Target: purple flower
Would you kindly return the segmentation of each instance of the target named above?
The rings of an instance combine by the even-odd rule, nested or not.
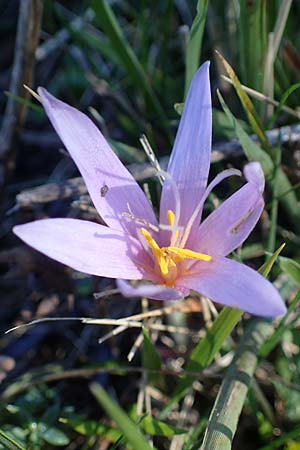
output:
[[[14,227],[15,234],[28,244],[52,258],[77,270],[90,274],[118,279],[118,285],[125,296],[144,296],[162,300],[183,298],[192,289],[219,303],[241,309],[254,314],[271,317],[284,314],[286,309],[280,296],[272,284],[255,271],[244,265],[225,257],[244,242],[258,221],[264,206],[262,194],[264,187],[264,177],[259,163],[251,163],[246,166],[244,173],[247,183],[223,203],[200,224],[203,204],[213,187],[227,176],[240,174],[234,169],[221,172],[207,187],[211,151],[212,121],[211,98],[209,78],[209,63],[204,63],[194,77],[186,101],[162,190],[159,222],[142,190],[111,149],[101,133],[88,117],[66,104],[58,100],[42,88],[38,90],[42,103],[51,122],[74,160],[84,179],[93,202],[107,226],[76,219],[46,219]],[[134,287],[125,280],[144,280],[149,282]]]

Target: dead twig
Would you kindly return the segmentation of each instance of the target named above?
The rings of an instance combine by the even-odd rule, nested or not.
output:
[[[21,0],[20,6],[12,74],[9,90],[11,95],[8,99],[0,134],[0,159],[1,163],[0,184],[2,186],[7,178],[14,169],[16,152],[16,144],[20,130],[25,120],[27,108],[26,105],[15,101],[15,96],[20,96],[27,99],[29,95],[23,86],[25,84],[31,86],[33,79],[33,74],[36,48],[39,40],[42,12],[42,0]]]
[[[80,177],[70,179],[60,183],[52,183],[25,190],[16,196],[17,207],[25,207],[37,204],[41,204],[65,198],[76,197],[87,193],[87,189],[82,178]],[[266,132],[267,137],[271,145],[276,145],[280,139],[281,144],[291,143],[292,144],[300,141],[300,124],[294,124],[294,125],[277,128]],[[215,145],[212,152],[212,162],[216,162],[233,156],[237,157],[243,155],[243,150],[237,139],[226,143]],[[128,166],[129,170],[137,181],[141,181],[156,175],[156,171],[150,163],[135,163]],[[159,163],[164,171],[168,164],[168,157],[164,157],[160,159]],[[257,140],[255,136],[252,136],[253,141]]]
[[[262,102],[264,102],[277,107],[280,103],[272,98],[267,96],[260,92],[248,87],[244,85],[241,85],[242,89],[251,96],[256,99]],[[297,119],[300,119],[300,112],[293,109],[287,106],[283,105],[282,110],[291,115]],[[221,78],[232,85],[234,85],[233,84],[232,80],[228,77],[224,75],[221,75]]]

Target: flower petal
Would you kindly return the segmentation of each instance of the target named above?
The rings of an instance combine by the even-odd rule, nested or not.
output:
[[[211,262],[199,262],[193,268],[193,275],[182,277],[177,281],[176,286],[183,286],[197,291],[201,294],[221,304],[237,308],[248,312],[252,314],[267,317],[273,317],[285,314],[286,308],[278,292],[271,283],[254,270],[245,265],[229,259],[221,257],[215,257]]]
[[[181,207],[181,216],[178,224],[184,226],[194,210],[205,190],[210,165],[211,151],[212,125],[212,118],[211,97],[209,75],[209,61],[202,65],[193,78],[186,100],[170,160],[168,168],[168,173],[172,176],[178,187],[180,193]],[[166,180],[163,186],[160,214],[160,223],[166,223],[166,213],[168,209],[175,211],[174,197],[172,191],[170,183]]]
[[[142,190],[114,153],[100,131],[88,117],[74,108],[57,99],[44,89],[39,87],[38,91],[47,114],[51,122],[76,164],[83,177],[94,204],[103,220],[111,227],[120,230],[125,229],[134,235],[137,225],[133,220],[122,216],[123,212],[128,212],[128,205],[135,216],[156,225],[156,218],[148,201]]]
[[[149,284],[141,284],[135,287],[129,283],[119,278],[116,282],[117,286],[124,297],[146,297],[151,299],[167,301],[170,300],[182,300],[184,296],[183,293],[178,290],[166,287],[161,285]]]
[[[194,211],[187,223],[185,228],[184,233],[179,244],[183,247],[193,248],[196,242],[196,248],[199,238],[199,225],[198,219],[203,207],[205,202],[210,194],[214,188],[226,178],[234,175],[241,176],[241,172],[236,169],[228,169],[219,173],[208,185],[206,189]]]
[[[113,278],[143,279],[143,270],[139,264],[145,264],[149,263],[150,259],[142,248],[140,242],[118,230],[114,230],[104,226],[91,222],[74,219],[45,219],[21,225],[15,226],[13,230],[16,235],[29,245],[48,256],[76,270],[93,275],[102,276]]]
[[[265,185],[265,180],[263,171],[261,166],[259,162],[254,161],[245,165],[244,170],[244,175],[248,182],[251,182],[257,186],[261,193],[263,193]]]
[[[221,204],[217,209],[208,216],[200,226],[198,230],[197,236],[194,240],[193,248],[196,244],[197,250],[212,256],[217,255],[226,256],[243,243],[255,226],[260,217],[264,207],[264,202],[260,191],[255,184],[249,182]]]

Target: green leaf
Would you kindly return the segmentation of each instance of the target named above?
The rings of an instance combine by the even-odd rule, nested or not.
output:
[[[250,87],[260,91],[262,90],[264,64],[267,44],[266,15],[266,0],[254,0],[250,1],[246,0],[239,0],[240,9],[239,32],[239,39],[240,49],[239,53],[241,62],[242,78],[243,82]]]
[[[206,20],[208,5],[208,0],[197,0],[197,12],[192,25],[186,52],[186,63],[185,86],[185,96],[186,96],[192,79],[199,66],[204,31]]]
[[[300,450],[300,442],[298,441],[299,442],[293,441],[289,441],[286,446],[285,450]]]
[[[147,434],[152,436],[156,436],[171,437],[175,435],[178,435],[187,433],[187,431],[183,429],[178,428],[165,423],[165,422],[158,420],[148,415],[143,417],[139,424],[142,430]]]
[[[286,90],[282,96],[279,104],[276,108],[273,114],[268,123],[267,128],[272,128],[273,125],[277,119],[278,116],[282,108],[286,102],[289,96],[296,90],[300,88],[300,83],[295,83]]]
[[[84,418],[75,420],[70,420],[66,418],[60,418],[60,422],[65,424],[71,427],[75,431],[80,434],[87,436],[100,436],[104,437],[114,443],[118,441],[122,436],[122,434],[120,430],[113,428],[103,424],[98,421],[92,420],[88,420]]]
[[[153,370],[160,370],[162,365],[160,356],[152,342],[149,335],[147,329],[143,327],[143,335],[144,339],[143,348],[143,366],[148,369]],[[156,386],[161,387],[164,385],[164,380],[163,376],[156,373],[149,373],[148,376],[149,381]]]
[[[237,137],[236,136],[236,135],[229,119],[226,114],[222,111],[218,109],[214,108],[212,108],[213,122],[213,134],[223,139],[228,140],[232,140]],[[238,122],[244,128],[242,129],[246,130],[250,128],[246,122],[239,119]]]
[[[240,142],[247,157],[249,161],[259,161],[263,169],[265,176],[272,176],[274,169],[274,164],[269,154],[267,153],[252,140],[239,123],[238,121],[233,115],[226,104],[220,92],[218,90],[217,94],[222,107],[230,122],[231,126]]]
[[[129,163],[143,162],[146,160],[146,156],[144,152],[134,147],[128,145],[122,142],[109,139],[108,141],[115,152],[122,161],[126,161]]]
[[[112,47],[122,64],[122,67],[126,69],[128,74],[131,78],[132,82],[139,88],[145,97],[147,104],[158,119],[169,136],[167,120],[163,110],[156,95],[151,86],[150,80],[147,77],[141,65],[132,49],[128,43],[109,3],[105,0],[93,0],[91,6],[95,12],[97,21],[100,25],[111,43]]]
[[[299,286],[300,284],[300,264],[294,260],[286,257],[280,257],[279,259],[279,263],[280,267],[290,278],[293,282]]]
[[[69,438],[64,432],[59,429],[55,427],[50,427],[43,431],[42,436],[44,440],[48,443],[52,445],[59,446],[64,446],[69,444],[70,443],[70,439]]]
[[[259,273],[265,277],[267,278],[271,270],[279,255],[285,246],[285,243],[283,243],[273,254],[259,269]]]
[[[4,433],[1,429],[0,431],[0,443],[3,444],[6,449],[13,450],[26,450],[22,445],[6,433]]]
[[[88,436],[104,436],[112,442],[117,442],[122,436],[121,431],[103,424],[98,421],[82,419],[72,420],[65,418],[61,418],[60,422],[68,426],[78,433]],[[138,425],[147,435],[157,436],[172,437],[172,436],[186,433],[187,431],[183,429],[175,427],[164,422],[156,419],[150,416],[146,415],[141,420]],[[136,415],[133,415],[131,419],[136,420]]]
[[[119,65],[122,64],[115,52],[109,40],[102,36],[102,34],[100,38],[97,34],[94,34],[88,30],[82,29],[78,31],[69,26],[69,25],[66,21],[65,25],[66,29],[70,32],[70,34],[77,45],[82,47],[85,52],[90,48],[96,50],[100,53],[105,57],[109,59],[109,61]]]
[[[154,449],[150,446],[138,427],[132,421],[124,411],[113,401],[110,398],[105,391],[99,384],[95,383],[91,383],[90,387],[91,391],[97,400],[101,405],[107,413],[117,424],[120,429],[123,433],[125,438],[128,442],[134,449],[145,450],[152,450]]]

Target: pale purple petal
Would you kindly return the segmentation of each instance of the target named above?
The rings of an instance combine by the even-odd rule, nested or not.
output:
[[[74,219],[45,219],[21,225],[15,226],[13,230],[16,235],[33,248],[58,261],[76,270],[89,274],[113,278],[142,279],[144,275],[144,271],[142,265],[151,263],[149,258],[143,249],[139,241],[125,234],[121,231],[112,229],[92,222]]]
[[[241,176],[241,172],[236,169],[228,169],[221,172],[210,182],[201,198],[192,215],[187,223],[186,228],[182,237],[181,242],[181,247],[194,248],[195,242],[198,243],[199,237],[199,214],[201,213],[203,206],[209,195],[217,185],[227,178],[233,176]]]
[[[134,215],[156,225],[156,219],[149,203],[142,190],[114,153],[100,131],[88,117],[74,108],[57,99],[44,89],[39,87],[38,91],[47,114],[51,122],[76,164],[83,177],[94,204],[103,220],[112,228],[121,230],[125,229],[134,235],[137,226],[134,221],[124,217],[121,213],[128,212],[128,205]]]
[[[180,290],[169,288],[162,285],[152,284],[141,284],[134,286],[122,279],[118,279],[116,282],[118,288],[124,297],[129,297],[127,298],[136,297],[146,297],[152,299],[166,301],[175,300],[179,300],[183,299],[184,295]],[[186,296],[188,292],[190,290],[184,290]]]
[[[194,274],[188,276],[182,277],[176,282],[176,286],[183,286],[194,290],[216,302],[225,305],[237,308],[258,316],[271,317],[279,316],[285,314],[286,308],[278,292],[271,283],[254,270],[238,262],[222,257],[215,257],[211,262],[197,262],[193,268]]]
[[[212,256],[217,255],[226,256],[243,243],[252,231],[260,217],[264,207],[264,203],[262,195],[257,186],[251,182],[249,182],[221,204],[216,210],[209,215],[199,227],[197,235],[194,239],[193,243],[190,244],[192,248]]]
[[[261,166],[259,162],[249,162],[244,168],[244,175],[248,182],[250,182],[256,185],[257,186],[261,193],[263,193],[265,185],[265,180],[263,171]]]
[[[177,184],[180,193],[181,205],[181,216],[178,224],[184,226],[194,210],[204,192],[206,187],[210,163],[211,153],[212,117],[210,84],[209,79],[209,61],[202,65],[193,78],[185,103],[184,109],[175,141],[168,168],[169,173]],[[166,179],[163,186],[160,213],[160,223],[166,223],[166,213],[168,209],[175,210],[174,198],[170,184]]]

